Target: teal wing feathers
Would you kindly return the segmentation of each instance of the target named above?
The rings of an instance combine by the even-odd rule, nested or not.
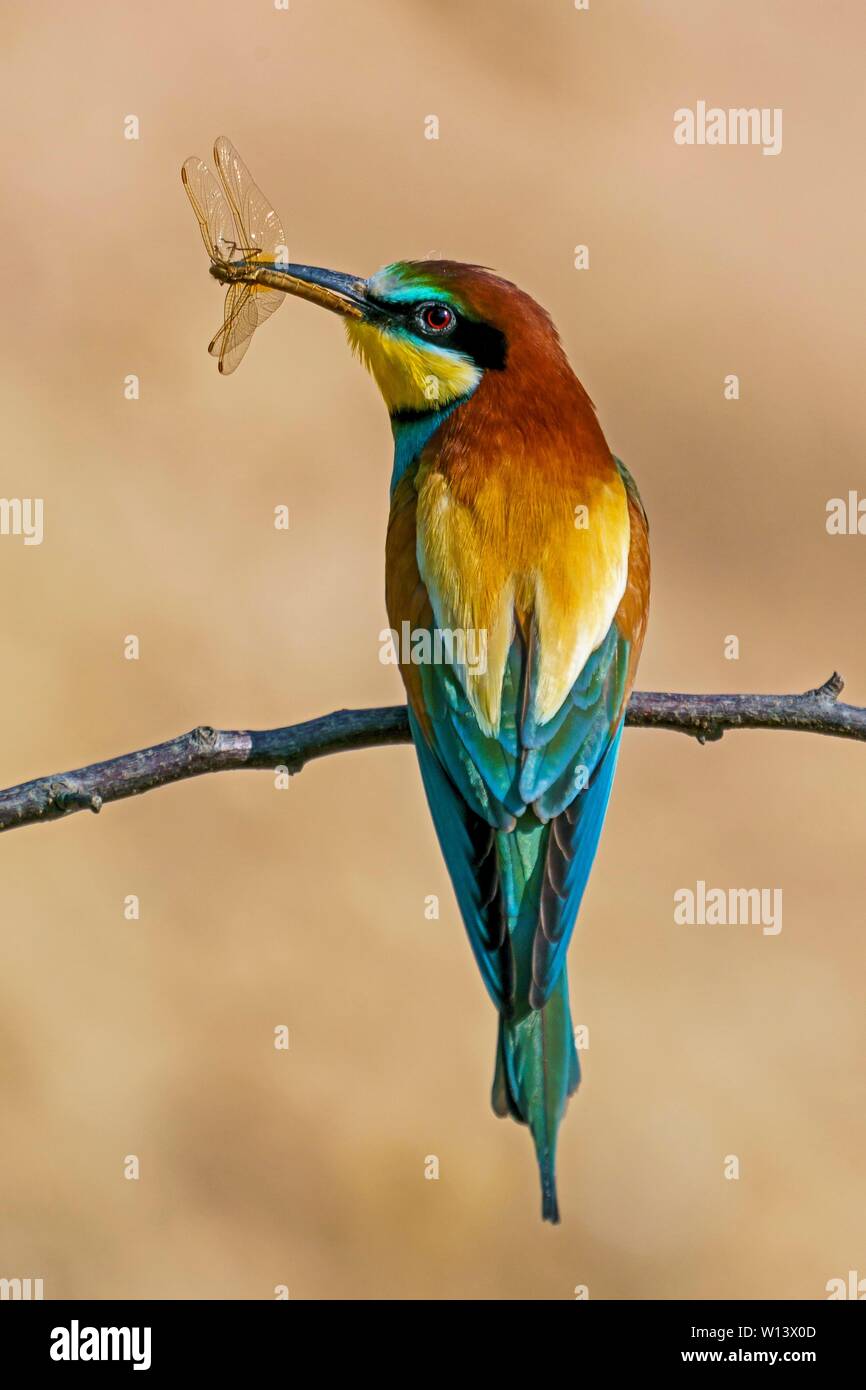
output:
[[[516,630],[504,679],[501,728],[497,736],[482,733],[454,669],[446,665],[426,665],[420,674],[431,734],[429,741],[412,715],[413,732],[431,811],[474,952],[489,992],[500,1009],[513,1004],[540,1008],[550,996],[560,973],[601,832],[616,763],[630,645],[613,624],[602,644],[590,656],[561,711],[545,725],[536,725],[527,712],[533,703],[525,698],[525,683],[532,680],[532,663]],[[519,852],[524,857],[519,865],[505,857]]]
[[[434,750],[429,744],[410,706],[409,718],[425,790],[442,852],[449,871],[473,952],[487,990],[498,1009],[507,1012],[513,995],[512,960],[494,830],[490,820],[479,810],[484,798],[474,798],[471,805],[464,789],[467,778],[463,760],[455,750],[453,734]],[[450,776],[438,747],[444,745],[448,759],[456,766],[456,779]]]

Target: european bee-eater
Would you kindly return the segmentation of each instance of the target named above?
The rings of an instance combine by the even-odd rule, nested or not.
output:
[[[650,592],[647,516],[629,472],[609,451],[590,400],[569,364],[550,317],[527,293],[481,267],[439,260],[395,263],[364,279],[304,265],[213,266],[216,278],[282,289],[343,314],[350,343],[374,376],[390,414],[395,445],[386,554],[386,600],[392,631],[450,638],[415,650],[439,652],[440,660],[400,655],[411,727],[429,806],[477,964],[500,1018],[492,1099],[494,1111],[530,1126],[540,1167],[543,1219],[559,1221],[554,1165],[557,1129],[580,1074],[569,1005],[565,956],[597,847],[611,789],[626,708],[644,636]]]

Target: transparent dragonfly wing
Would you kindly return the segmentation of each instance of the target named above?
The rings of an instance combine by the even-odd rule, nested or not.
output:
[[[214,144],[214,161],[232,211],[235,229],[235,243],[249,255],[255,255],[258,260],[273,264],[278,257],[284,260],[285,236],[278,214],[252,178],[251,174],[235,148],[226,136],[219,136]]]
[[[232,251],[236,244],[235,225],[233,212],[222,185],[213,174],[205,162],[197,157],[191,157],[185,161],[181,171],[182,181],[197,220],[202,238],[209,256],[213,262],[226,262],[239,257],[241,253]]]
[[[218,137],[214,147],[214,159],[219,177],[215,177],[205,162],[195,156],[187,160],[182,167],[182,179],[198,223],[203,242],[213,263],[277,265],[286,258],[285,235],[278,215],[254,181],[241,157],[226,137]],[[237,281],[228,287],[224,307],[223,324],[209,345],[209,352],[218,358],[220,373],[229,374],[236,369],[246,352],[254,331],[284,302],[283,292]]]
[[[267,294],[268,304],[262,305],[265,295],[256,292],[256,287],[239,282],[229,286],[225,301],[223,324],[208,347],[209,353],[219,359],[219,369],[222,374],[230,374],[236,369],[246,352],[255,329],[276,309],[284,296],[278,292]]]

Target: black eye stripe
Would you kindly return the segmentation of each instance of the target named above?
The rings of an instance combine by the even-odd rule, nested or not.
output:
[[[506,364],[507,352],[507,340],[503,333],[491,325],[464,318],[458,315],[456,327],[449,335],[447,341],[449,347],[463,352],[473,360],[477,366],[484,370],[503,370]]]

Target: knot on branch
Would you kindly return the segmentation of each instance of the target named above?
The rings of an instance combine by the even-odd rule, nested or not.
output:
[[[62,813],[84,809],[90,809],[95,815],[99,812],[103,804],[102,796],[95,792],[90,792],[81,786],[67,781],[62,781],[49,784],[46,810],[55,807]]]
[[[216,745],[217,739],[217,732],[212,726],[199,726],[191,731],[191,739],[198,751],[205,753],[211,752]]]
[[[306,760],[300,749],[289,745],[283,750],[276,754],[273,769],[274,773],[285,771],[290,777],[294,777],[304,769]]]

